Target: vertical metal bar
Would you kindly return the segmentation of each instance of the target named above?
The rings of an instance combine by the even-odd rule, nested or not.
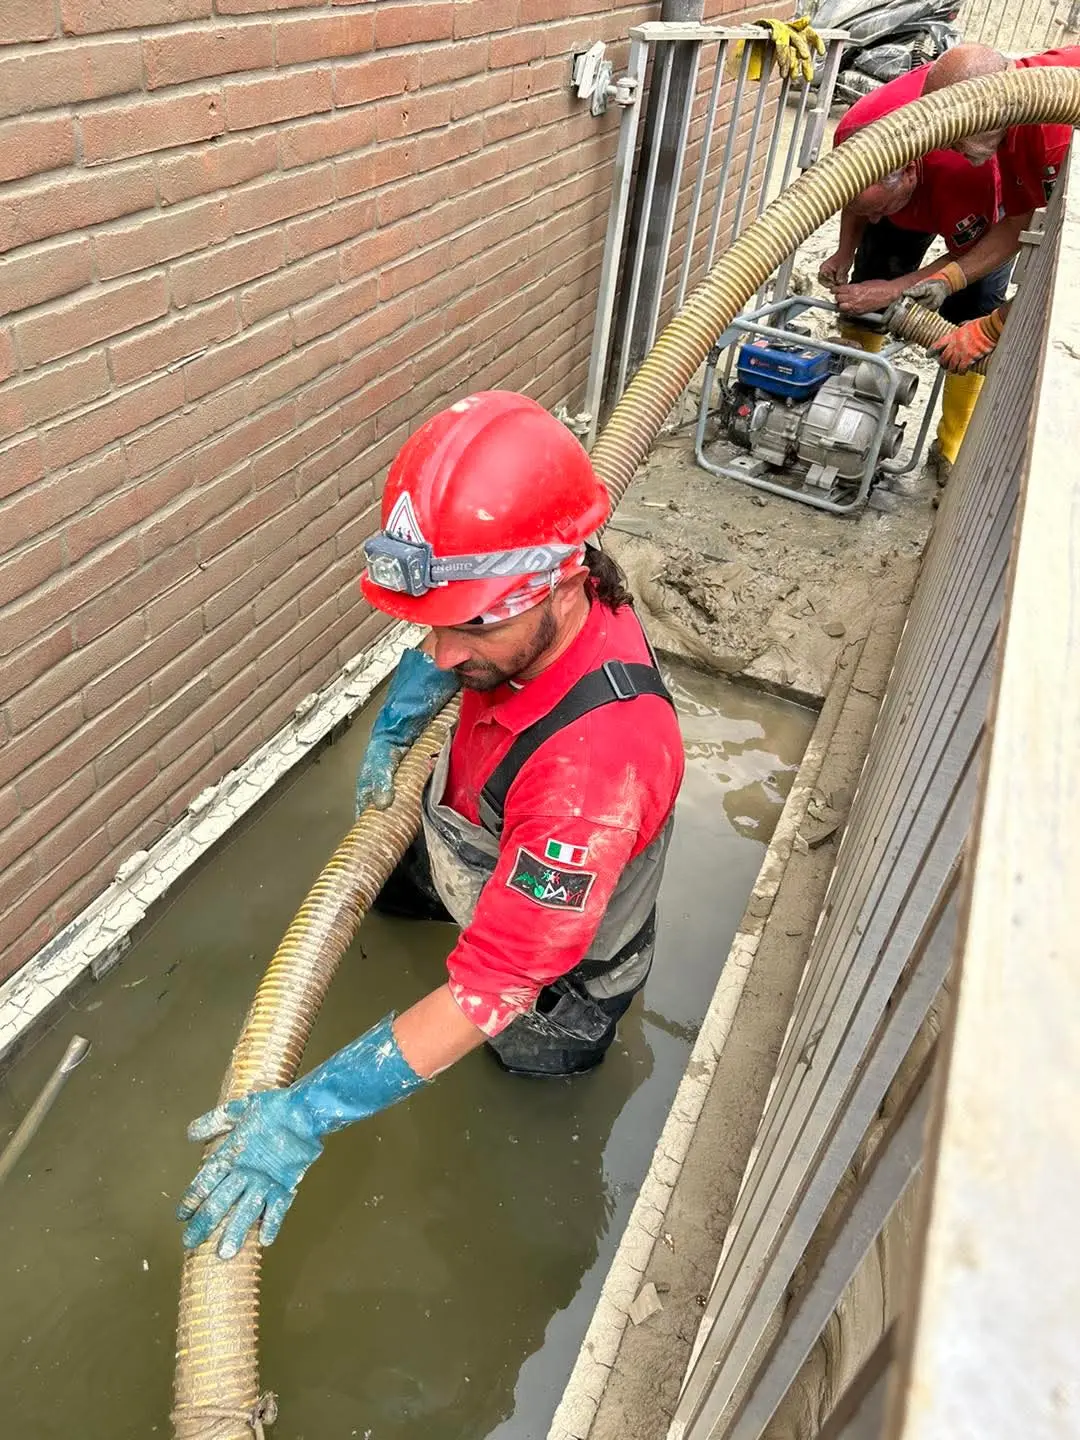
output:
[[[693,253],[707,173],[722,81],[728,46],[728,40],[720,40],[713,79],[706,115],[698,173],[696,178],[687,232],[687,239],[675,305],[676,312],[682,309],[689,284]]]
[[[810,112],[803,139],[799,162],[801,169],[809,168],[818,158],[828,119],[845,42],[834,40],[829,43],[818,92],[817,104]]]
[[[661,307],[684,163],[699,69],[701,42],[691,42],[692,52],[688,69],[686,96],[670,183],[668,202],[660,248],[654,297],[650,312],[645,351],[650,350],[655,342]],[[689,255],[691,231],[687,238],[687,251]],[[673,52],[676,44],[685,42],[673,42]]]
[[[584,403],[590,421],[585,444],[591,446],[596,437],[616,299],[616,290],[629,198],[648,52],[648,44],[635,38],[631,43],[628,65],[629,76],[636,82],[633,103],[623,111],[616,153],[614,181],[598,289],[597,312]]]
[[[780,188],[781,195],[790,183],[796,157],[801,147],[801,137],[807,123],[807,110],[811,89],[810,85],[804,84],[801,92],[797,114],[793,125]],[[778,301],[787,297],[793,272],[795,257],[794,252],[780,266],[773,286],[772,301]],[[764,286],[760,296],[764,298]]]
[[[729,1428],[724,1432],[724,1440],[758,1440],[793,1384],[806,1357],[821,1334],[847,1286],[921,1166],[935,1046],[920,1067],[910,1098],[878,1143],[866,1172],[835,1228],[814,1275],[795,1298],[778,1337],[766,1355]]]
[[[641,283],[649,218],[651,214],[660,149],[658,144],[653,146],[649,159],[645,181],[642,220],[635,249],[624,333],[625,337],[619,360],[616,399],[620,398],[625,390],[629,360],[629,338],[633,329]],[[662,62],[657,121],[657,134],[661,129],[666,112],[675,48],[673,43],[668,41]]]
[[[750,46],[746,43],[742,52],[725,146],[709,239],[705,269],[711,269],[714,260],[719,231],[731,168],[743,97],[750,59]]]
[[[783,118],[790,88],[790,79],[785,75],[782,80],[777,103],[777,118],[767,151],[756,210],[756,216],[760,217],[767,201],[769,189],[778,151]]]
[[[772,49],[766,48],[762,64],[759,88],[747,144],[746,157],[732,228],[732,237],[737,238],[741,231],[754,165],[754,154],[761,125],[772,67]]]

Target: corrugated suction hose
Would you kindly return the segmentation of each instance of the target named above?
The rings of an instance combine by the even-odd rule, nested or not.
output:
[[[959,328],[945,319],[937,312],[906,297],[902,297],[891,305],[883,317],[887,329],[895,336],[929,350],[932,345]],[[969,367],[968,373],[985,374],[991,356],[988,356]]]
[[[786,257],[861,190],[931,149],[945,147],[961,136],[1026,123],[1080,123],[1080,70],[1042,67],[963,82],[910,105],[859,132],[800,177],[729,248],[656,343],[620,401],[592,452],[593,464],[617,504],[667,416],[720,333]],[[363,915],[418,828],[420,795],[433,758],[449,734],[457,710],[451,705],[429,728],[400,767],[395,804],[386,812],[367,811],[334,854],[286,934],[257,993],[225,1082],[222,1099],[291,1082],[329,982]],[[272,1404],[259,1398],[257,1366],[258,1246],[250,1240],[236,1259],[222,1263],[209,1243],[185,1259],[180,1304],[174,1418],[176,1440],[248,1440],[272,1419]]]
[[[258,1090],[288,1085],[296,1075],[310,1032],[339,962],[356,934],[360,921],[416,833],[419,823],[421,795],[433,762],[452,731],[459,707],[454,699],[427,728],[396,771],[394,804],[385,812],[367,809],[330,858],[290,925],[259,986],[245,1022],[220,1093],[221,1102]],[[257,1356],[258,1295],[260,1246],[250,1237],[234,1260],[222,1261],[211,1242],[184,1256],[177,1341],[173,1423],[176,1440],[249,1440],[274,1418],[273,1398],[259,1396]]]

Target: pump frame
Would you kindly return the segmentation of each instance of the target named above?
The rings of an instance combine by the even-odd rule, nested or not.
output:
[[[878,462],[900,377],[892,358],[909,347],[905,342],[893,342],[876,354],[835,341],[799,336],[800,343],[853,362],[867,362],[884,371],[887,387],[871,446],[853,498],[842,502],[809,486],[799,486],[749,473],[735,461],[719,465],[705,454],[705,432],[711,409],[712,394],[721,355],[745,336],[759,336],[787,342],[792,338],[790,322],[807,310],[816,309],[839,314],[835,303],[806,296],[787,296],[739,317],[718,337],[706,361],[695,435],[695,458],[697,465],[710,473],[835,514],[850,514],[866,504],[876,474],[900,475],[914,469],[923,450],[942,377],[936,377],[913,447],[906,460],[900,456]],[[879,316],[868,316],[869,321],[881,320]]]

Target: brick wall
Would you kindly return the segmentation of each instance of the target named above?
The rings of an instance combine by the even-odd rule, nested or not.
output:
[[[198,791],[244,759],[382,628],[356,590],[360,542],[374,526],[384,467],[415,424],[448,399],[482,386],[523,389],[548,406],[580,395],[586,367],[619,112],[596,121],[568,90],[570,53],[659,14],[659,8],[576,0],[378,0],[367,5],[266,0],[3,0],[0,20],[0,978],[18,966],[103,889],[125,856],[159,838]]]

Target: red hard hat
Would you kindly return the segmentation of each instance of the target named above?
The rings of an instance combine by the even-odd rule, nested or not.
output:
[[[512,392],[491,391],[474,394],[433,416],[405,443],[390,467],[384,490],[381,514],[383,540],[429,547],[434,562],[542,547],[578,546],[594,533],[607,517],[610,501],[582,446],[563,424],[532,399]],[[462,625],[487,611],[523,584],[523,572],[435,582],[424,594],[406,593],[374,582],[369,569],[376,563],[369,555],[369,568],[360,579],[363,593],[374,606],[395,617],[429,625]]]

